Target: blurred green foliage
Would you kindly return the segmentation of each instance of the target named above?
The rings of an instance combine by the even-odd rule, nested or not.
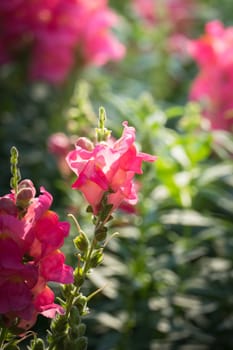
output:
[[[120,63],[108,64],[104,69],[87,68],[71,79],[63,86],[55,88],[43,83],[27,83],[20,65],[16,67],[7,66],[0,70],[0,85],[1,195],[9,192],[10,166],[8,166],[11,146],[16,146],[20,154],[20,165],[22,177],[32,179],[38,189],[42,185],[52,192],[54,199],[54,207],[64,218],[69,211],[74,212],[82,225],[87,226],[88,217],[82,197],[70,188],[73,179],[63,179],[57,167],[56,161],[47,150],[47,139],[53,132],[62,131],[73,137],[86,136],[93,137],[93,129],[96,125],[96,117],[100,104],[105,107],[108,117],[108,128],[113,129],[113,135],[121,136],[121,121],[127,120],[136,128],[138,145],[142,151],[158,155],[157,163],[145,167],[140,186],[139,202],[137,208],[138,215],[119,212],[112,223],[111,233],[118,231],[119,235],[111,240],[107,246],[104,261],[101,267],[94,272],[86,286],[87,292],[106,286],[90,303],[90,314],[84,321],[88,326],[89,350],[119,350],[124,349],[147,350],[232,350],[233,338],[233,234],[233,136],[225,132],[208,132],[202,126],[202,119],[198,104],[187,103],[188,87],[197,69],[190,60],[183,61],[176,55],[168,55],[166,48],[167,30],[165,25],[148,32],[131,11],[129,1],[121,2],[111,0],[111,4],[121,15],[121,24],[117,31],[127,47],[127,57]],[[206,21],[219,17],[227,25],[233,25],[232,0],[204,0],[198,2],[199,9],[190,36],[198,36],[202,31]],[[74,227],[64,249],[70,263],[76,264],[71,238],[75,235]],[[38,329],[43,329],[43,319]]]
[[[93,301],[93,312],[90,316],[89,329],[95,328],[97,333],[92,341],[90,349],[187,349],[228,349],[232,348],[232,317],[233,307],[231,294],[232,290],[232,263],[233,165],[230,153],[222,160],[214,150],[216,137],[208,132],[197,130],[196,126],[200,119],[198,106],[189,104],[182,108],[170,108],[165,111],[157,107],[149,96],[144,96],[136,102],[128,101],[128,119],[140,130],[139,141],[142,147],[159,156],[156,165],[145,170],[141,185],[140,198],[138,209],[140,216],[118,216],[112,230],[120,232],[119,237],[110,242],[103,266],[92,279],[97,286],[107,284],[104,298],[100,296]],[[226,134],[221,148],[227,150],[232,142],[232,136]],[[173,129],[168,126],[172,121]]]

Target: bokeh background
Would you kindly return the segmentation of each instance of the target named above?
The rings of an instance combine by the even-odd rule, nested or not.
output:
[[[66,0],[2,0],[0,4],[0,125],[1,157],[0,196],[9,192],[10,167],[9,161],[10,149],[14,144],[19,151],[22,178],[30,178],[38,189],[43,186],[54,195],[53,209],[58,211],[61,219],[67,219],[67,213],[73,213],[86,231],[91,233],[90,218],[85,210],[86,204],[79,193],[71,189],[73,178],[63,159],[80,135],[93,138],[100,105],[105,108],[107,115],[107,126],[115,137],[120,137],[124,119],[136,128],[138,149],[159,156],[155,164],[146,165],[138,183],[139,201],[135,208],[126,206],[117,212],[109,230],[120,233],[108,243],[103,264],[90,275],[83,292],[88,294],[99,288],[105,287],[90,303],[90,313],[85,318],[90,350],[233,350],[233,145],[232,130],[233,86],[233,7],[231,0],[156,0],[94,1]],[[75,265],[76,260],[72,239],[77,232],[74,226],[64,248],[69,263]],[[43,335],[49,321],[41,317],[34,329]]]

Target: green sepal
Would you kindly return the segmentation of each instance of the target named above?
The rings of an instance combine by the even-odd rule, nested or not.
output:
[[[30,350],[44,350],[45,348],[45,346],[43,340],[39,338],[40,339],[35,339],[31,341],[30,347],[27,348]]]
[[[74,345],[75,350],[87,350],[88,342],[87,337],[82,336],[82,337],[79,338],[75,340]]]
[[[90,260],[90,267],[93,268],[101,264],[103,260],[103,249],[102,248],[95,250],[92,254]]]
[[[80,250],[82,252],[87,252],[88,249],[90,244],[89,241],[88,237],[86,235],[83,231],[80,231],[79,235],[75,237],[73,241],[76,248]]]
[[[8,344],[3,346],[5,347],[2,349],[7,350],[20,350],[19,346],[18,346],[15,344]]]
[[[96,241],[100,242],[106,239],[107,233],[107,227],[103,226],[100,226],[102,227],[96,229],[95,233],[95,237]]]

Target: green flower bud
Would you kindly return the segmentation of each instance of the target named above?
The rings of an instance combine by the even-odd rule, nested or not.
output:
[[[68,338],[67,337],[64,341],[64,343],[63,347],[59,348],[57,346],[56,350],[64,349],[65,350],[69,350],[74,349],[74,344],[72,340]]]
[[[42,339],[36,339],[32,341],[30,350],[44,350],[45,348],[44,343]]]
[[[78,324],[82,321],[81,320],[79,309],[75,306],[73,306],[70,312],[70,316],[69,321],[70,324]]]
[[[73,340],[81,337],[84,336],[86,329],[86,325],[82,323],[75,325],[77,324],[72,324],[70,321],[70,327],[68,331],[68,333],[69,339],[73,341]]]
[[[87,348],[88,342],[87,337],[83,337],[83,336],[79,338],[78,338],[75,340],[73,345],[74,345],[75,350],[87,350]]]
[[[85,280],[85,278],[81,275],[80,274],[80,269],[78,268],[79,269],[75,269],[74,276],[74,284],[77,288],[78,287],[82,286]]]
[[[66,328],[66,323],[67,323],[66,319],[64,315],[59,315],[58,317],[51,322],[51,326],[50,327],[52,332],[56,334],[60,334],[60,335],[64,333]]]
[[[100,228],[96,230],[95,235],[95,239],[100,242],[101,241],[105,240],[107,235],[107,228],[103,226],[101,227]]]
[[[78,337],[80,337],[84,336],[84,335],[86,331],[86,325],[84,323],[80,323],[77,327],[77,331]]]
[[[101,264],[103,260],[103,249],[97,249],[99,250],[95,250],[92,254],[90,260],[90,267],[93,268]]]
[[[4,350],[20,350],[20,348],[15,344],[9,344],[5,346],[4,345]],[[32,349],[34,350],[34,348]]]
[[[87,299],[84,295],[80,294],[76,300],[76,305],[78,308],[81,315],[84,313],[85,313],[86,308],[87,304]]]
[[[108,197],[103,197],[101,204],[100,214],[99,214],[101,221],[105,221],[111,212],[113,207],[113,205],[111,204],[107,204],[107,202],[105,204],[105,200],[106,202]],[[111,193],[110,191],[105,193],[107,193],[107,194]],[[106,200],[105,199],[106,198]]]
[[[86,235],[82,230],[77,237],[76,236],[74,240],[73,240],[75,247],[81,251],[82,252],[87,252],[89,245],[89,241]]]
[[[70,284],[65,284],[67,285],[63,285],[62,288],[62,293],[64,297],[65,295],[66,299],[70,294],[72,290],[73,286]]]

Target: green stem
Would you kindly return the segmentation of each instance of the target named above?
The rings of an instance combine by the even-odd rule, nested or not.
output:
[[[109,215],[104,220],[100,220],[100,216],[97,220],[94,231],[92,240],[91,240],[87,254],[84,263],[82,267],[82,273],[81,275],[83,279],[84,282],[86,278],[90,268],[92,254],[96,247],[98,242],[96,239],[96,232],[104,225],[107,220]],[[79,295],[83,282],[78,286],[73,285],[73,287],[67,299],[66,304],[66,311],[64,316],[65,318],[65,322],[68,322],[68,319],[70,315],[70,313],[75,302],[75,300]],[[55,342],[52,341],[46,350],[53,350],[54,348]],[[72,216],[77,226],[79,234],[81,231],[79,224],[75,218],[71,214],[68,216]],[[88,300],[100,291],[101,290],[98,290],[90,295]]]
[[[89,270],[90,262],[91,255],[96,245],[96,241],[94,237],[91,242],[91,245],[88,252],[87,257],[84,264],[83,271],[83,278],[85,279]],[[77,287],[74,287],[74,290],[73,288],[72,293],[68,301],[66,309],[66,319],[68,319],[71,309],[73,305],[73,302],[78,293],[79,293],[81,286]]]
[[[8,333],[8,329],[6,328],[2,328],[0,334],[0,350],[4,349],[3,348],[4,342]]]
[[[92,238],[92,239],[90,248],[88,252],[87,257],[84,264],[83,271],[83,276],[85,279],[88,272],[90,263],[90,259],[93,251],[95,247],[97,242],[96,241],[95,237]]]

